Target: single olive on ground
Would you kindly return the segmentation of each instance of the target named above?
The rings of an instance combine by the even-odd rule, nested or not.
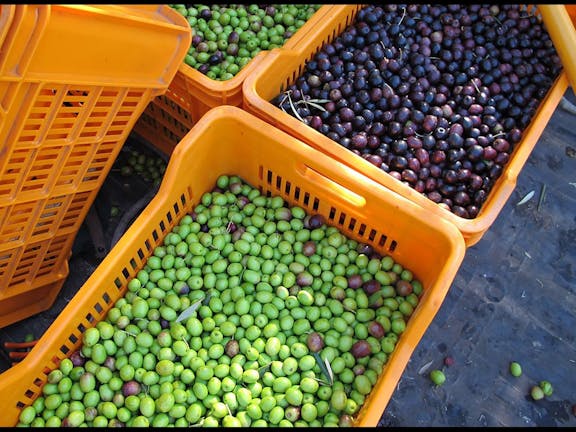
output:
[[[536,385],[535,385],[531,387],[531,391],[530,393],[533,399],[536,400],[540,400],[544,398],[545,396],[544,392],[540,386]]]
[[[517,362],[514,361],[510,363],[509,368],[510,372],[514,377],[518,377],[522,375],[522,369],[521,365]]]
[[[18,426],[157,427],[222,426],[226,427],[345,426],[353,424],[395,349],[423,293],[423,286],[413,271],[368,244],[358,242],[332,226],[319,214],[307,214],[303,208],[289,205],[281,196],[266,196],[236,175],[221,175],[216,182],[156,245],[144,265],[128,282],[125,293],[114,302],[104,319],[83,331],[78,348],[47,374],[47,380],[35,402],[21,410]]]
[[[430,371],[430,378],[432,381],[436,386],[440,386],[444,384],[446,380],[446,379],[445,375],[443,371],[438,369],[437,369]]]

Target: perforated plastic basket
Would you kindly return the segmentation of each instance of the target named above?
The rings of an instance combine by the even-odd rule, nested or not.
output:
[[[177,223],[200,202],[202,195],[213,189],[219,175],[238,175],[265,194],[283,197],[291,205],[301,206],[310,214],[322,214],[327,222],[349,237],[373,246],[378,253],[390,255],[405,268],[410,269],[423,284],[424,290],[419,303],[388,360],[377,383],[360,412],[357,424],[363,426],[376,426],[412,353],[440,307],[464,257],[465,245],[461,234],[453,225],[432,215],[408,200],[364,177],[358,176],[356,172],[236,107],[224,106],[209,111],[191,130],[173,152],[158,193],[122,237],[22,362],[0,375],[0,425],[14,425],[22,407],[31,403],[40,393],[49,373],[60,361],[80,346],[83,331],[105,318],[107,312],[126,291],[128,282],[143,268],[148,258]]]
[[[270,51],[262,51],[242,68],[239,73],[229,80],[219,81],[212,79],[185,63],[181,64],[165,95],[159,96],[152,100],[134,127],[134,133],[165,153],[169,155],[195,122],[210,109],[222,105],[228,105],[241,107],[243,103],[242,86],[245,79],[256,70],[262,61]],[[291,49],[300,45],[315,28],[333,15],[333,9],[342,7],[337,5],[322,5],[310,19],[288,39],[281,49]]]
[[[67,263],[74,238],[123,144],[137,119],[152,98],[165,92],[185,54],[191,38],[189,26],[185,19],[166,5],[119,6],[113,5],[1,5],[0,10],[0,139],[2,146],[0,153],[0,328],[49,307],[54,299],[55,286],[67,275]],[[34,290],[35,296],[28,295],[27,290]]]
[[[493,223],[514,190],[518,176],[568,86],[566,73],[561,73],[540,105],[531,122],[524,132],[522,141],[517,144],[502,174],[491,190],[477,217],[470,219],[460,217],[436,204],[423,195],[319,132],[278,108],[270,102],[296,80],[301,75],[306,63],[321,49],[323,45],[332,41],[350,24],[363,5],[347,5],[336,11],[337,15],[315,28],[315,32],[309,34],[307,40],[291,50],[273,50],[259,66],[245,81],[243,87],[244,102],[243,108],[258,117],[353,168],[362,174],[395,191],[427,210],[431,214],[450,221],[461,231],[468,247],[476,244]]]

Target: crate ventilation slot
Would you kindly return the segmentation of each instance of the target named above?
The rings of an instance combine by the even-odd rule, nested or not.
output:
[[[312,211],[317,211],[320,205],[320,200],[308,192],[301,190],[299,186],[295,186],[292,191],[292,186],[290,182],[283,179],[282,176],[276,175],[270,170],[266,170],[265,182],[270,187],[266,189],[266,195],[269,196],[282,194],[286,194],[295,200],[300,205]],[[276,192],[270,191],[272,187]],[[262,167],[260,167],[260,172],[262,172]]]
[[[328,217],[328,221],[333,224],[337,225],[345,231],[349,231],[353,232],[360,237],[362,241],[373,245],[388,252],[393,252],[397,246],[397,242],[386,235],[377,231],[363,223],[358,223],[357,219],[343,212],[331,206]],[[302,191],[299,186],[293,186],[289,181],[285,181],[281,176],[275,174],[270,170],[266,170],[266,175],[264,180],[267,186],[266,191],[266,196],[271,196],[275,193],[271,189],[288,196],[294,199],[298,203],[309,210],[317,211],[319,207],[320,201],[317,197],[312,196],[309,192]],[[262,174],[264,168],[260,167],[260,173]],[[261,175],[260,178],[265,177]]]
[[[344,212],[338,210],[332,206],[329,212],[328,219],[331,223],[336,225],[347,231],[353,232],[359,236],[363,242],[371,244],[379,248],[392,253],[397,247],[397,241],[390,239],[384,234],[379,232],[363,223],[358,223],[357,219],[348,215]]]

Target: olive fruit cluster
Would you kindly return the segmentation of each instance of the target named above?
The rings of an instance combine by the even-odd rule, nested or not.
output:
[[[291,4],[281,5],[225,5],[221,4],[197,5],[174,4],[170,6],[186,18],[192,29],[192,42],[185,60],[186,64],[196,69],[210,78],[219,81],[225,81],[234,77],[253,58],[261,51],[282,47],[289,38],[322,6],[320,5]]]
[[[321,214],[308,215],[302,207],[290,206],[279,196],[266,196],[237,176],[219,176],[214,189],[202,195],[200,202],[169,231],[133,278],[128,281],[125,294],[114,303],[105,318],[83,332],[81,346],[49,373],[38,399],[21,411],[18,425],[63,427],[166,426],[350,426],[371,392],[421,298],[422,282],[389,255],[380,255],[371,246],[349,238],[325,221]]]
[[[125,163],[121,166],[120,171],[121,175],[126,176],[130,176],[135,174],[141,177],[145,182],[151,182],[155,185],[159,185],[162,180],[165,171],[167,167],[167,163],[162,157],[149,154],[136,150],[131,150],[127,158]]]
[[[476,217],[497,180],[502,174],[516,147],[562,67],[554,46],[542,22],[529,10],[519,5],[483,5],[477,4],[417,5],[375,4],[366,6],[357,12],[354,21],[329,43],[325,43],[305,65],[301,74],[284,92],[276,96],[271,102],[286,112],[458,216],[471,219]]]

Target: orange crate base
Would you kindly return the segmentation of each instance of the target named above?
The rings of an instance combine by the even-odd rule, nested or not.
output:
[[[374,388],[360,412],[357,423],[361,426],[376,426],[412,353],[440,307],[464,257],[465,246],[461,233],[452,225],[429,214],[413,203],[368,179],[357,176],[356,172],[236,107],[220,107],[212,110],[201,119],[174,150],[158,193],[77,293],[23,361],[0,375],[0,424],[8,426],[15,425],[22,407],[31,403],[40,393],[49,372],[74,350],[80,348],[83,331],[105,318],[107,312],[126,291],[128,283],[146,263],[148,258],[182,217],[201,201],[202,195],[213,188],[219,175],[238,175],[266,195],[282,196],[290,205],[300,206],[309,214],[322,214],[330,225],[335,226],[348,237],[371,245],[383,255],[388,254],[404,267],[410,269],[425,288],[418,304]]]
[[[165,92],[189,46],[191,33],[188,23],[182,16],[166,5],[117,6],[113,5],[0,5],[0,156],[0,307],[7,311],[16,309],[20,312],[3,316],[3,325],[25,318],[23,311],[33,314],[41,308],[38,286],[52,284],[45,301],[49,301],[57,284],[52,282],[68,258],[75,236],[134,124],[150,100]],[[38,307],[29,306],[38,301]]]
[[[50,275],[36,279],[33,287],[25,286],[23,290],[19,290],[17,286],[11,287],[11,292],[6,296],[0,298],[0,328],[2,328],[36,314],[49,309],[53,304],[57,297],[69,273],[68,263],[66,260],[61,270]],[[52,282],[46,282],[46,280],[52,280]]]

